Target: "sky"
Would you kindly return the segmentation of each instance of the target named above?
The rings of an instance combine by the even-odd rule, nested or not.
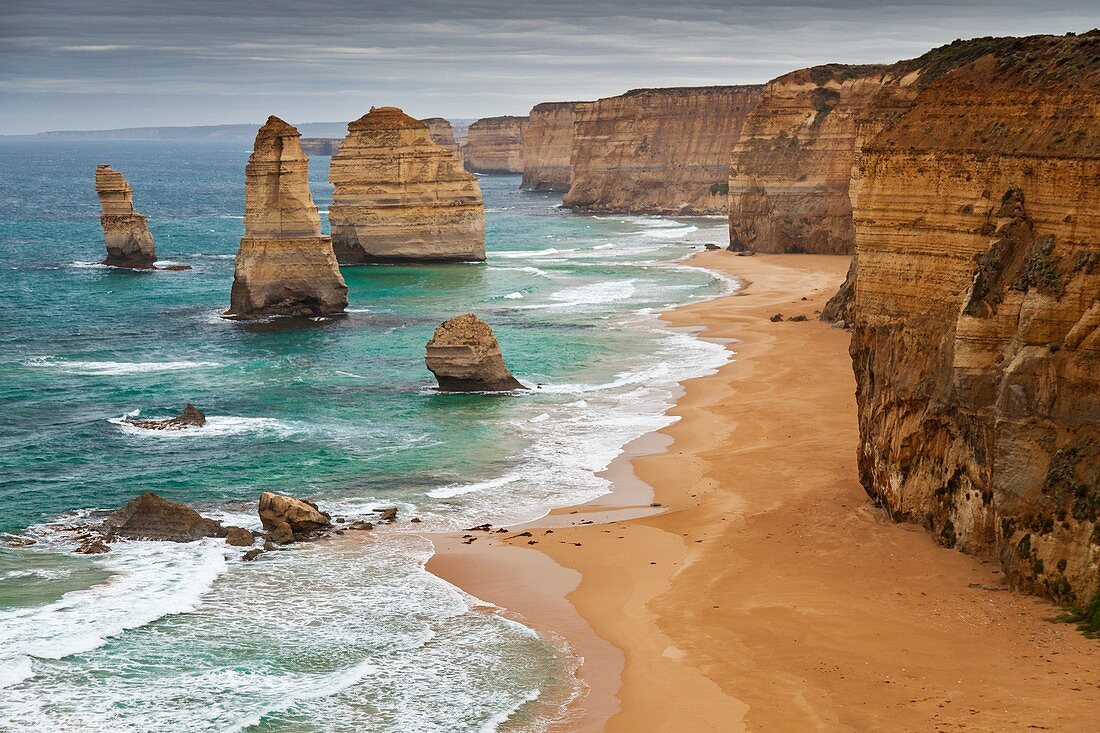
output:
[[[797,68],[828,62],[875,63],[910,58],[959,37],[1083,32],[1100,25],[1100,2],[1089,0],[964,0],[886,4],[852,0],[789,0],[785,2],[638,0],[479,0],[420,2],[414,0],[302,2],[279,0],[0,0],[0,134],[147,126],[256,123],[272,113],[292,122],[355,120],[373,105],[394,105],[417,117],[469,118],[525,113],[537,102],[594,99],[641,87],[760,83]]]

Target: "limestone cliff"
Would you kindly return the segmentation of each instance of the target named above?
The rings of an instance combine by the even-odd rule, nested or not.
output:
[[[520,390],[528,389],[518,381],[506,367],[496,338],[490,326],[474,314],[464,314],[442,323],[435,331],[426,348],[425,364],[436,377],[441,391],[456,392],[485,392]]]
[[[471,171],[483,173],[522,173],[524,169],[523,152],[523,141],[527,118],[516,116],[503,116],[480,119],[470,125],[466,144],[463,148],[466,168]]]
[[[852,348],[861,434],[860,471],[864,488],[896,518],[924,523],[944,545],[998,559],[1016,586],[1072,604],[1088,602],[1100,589],[1100,128],[1100,31],[1078,37],[980,38],[940,48],[907,65],[921,76],[909,108],[863,147],[856,171],[858,186],[855,217],[858,268]]]
[[[551,102],[537,104],[530,112],[523,140],[523,179],[520,188],[541,191],[568,191],[571,183],[571,167],[570,162],[573,144],[573,132],[577,108],[583,102]]]
[[[849,188],[860,120],[890,76],[890,66],[854,66],[831,64],[792,72],[767,83],[756,107],[751,111],[733,150],[729,175],[729,223],[731,248],[770,252],[850,253],[855,242]]]
[[[342,313],[347,305],[347,288],[338,267],[330,239],[321,235],[319,216],[308,186],[308,160],[300,145],[298,130],[273,115],[259,130],[246,169],[245,231],[237,256],[228,317],[251,318],[273,315],[313,316]]]
[[[761,93],[761,86],[725,86],[634,90],[620,96],[601,99],[578,107],[574,132],[571,187],[564,199],[564,205],[578,210],[653,213],[710,214],[726,212],[730,152],[749,113]]]
[[[330,179],[335,187],[330,211],[333,245],[339,261],[346,264],[395,261],[477,261],[485,259],[485,233],[484,208],[476,177],[464,170],[453,152],[444,149],[433,141],[428,126],[393,107],[379,107],[349,125],[349,133],[331,164]]]
[[[330,156],[335,155],[339,148],[341,140],[333,138],[301,138],[300,141],[303,151],[307,156]]]
[[[459,147],[456,141],[453,128],[450,122],[444,118],[437,118],[427,118],[419,120],[428,126],[430,137],[437,145],[457,155]]]
[[[156,260],[154,240],[148,229],[146,217],[134,211],[132,203],[132,190],[122,173],[105,164],[97,166],[95,178],[96,191],[102,206],[101,222],[107,254],[103,264],[118,267],[138,269],[152,269]]]

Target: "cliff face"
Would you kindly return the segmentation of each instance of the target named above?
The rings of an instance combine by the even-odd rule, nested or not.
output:
[[[148,229],[146,217],[134,211],[132,204],[132,190],[122,173],[105,164],[97,166],[95,179],[96,191],[102,206],[101,222],[107,254],[103,264],[118,267],[138,269],[152,269],[156,260],[154,240]]]
[[[308,160],[301,147],[297,129],[275,117],[270,117],[258,133],[246,169],[245,233],[237,255],[230,307],[225,316],[240,318],[252,318],[273,315],[313,316],[342,313],[347,304],[347,288],[339,270],[330,239],[321,236],[319,216],[308,187]]]
[[[308,156],[330,156],[334,155],[338,152],[341,140],[333,138],[301,138],[300,143],[304,153]]]
[[[554,102],[538,104],[531,110],[523,141],[523,177],[521,188],[530,190],[551,191],[568,191],[571,184],[571,158],[577,107],[583,102]]]
[[[467,142],[463,149],[466,168],[471,171],[486,173],[522,173],[524,169],[523,150],[524,130],[527,124],[527,117],[503,116],[479,119],[469,126]]]
[[[767,83],[757,106],[752,110],[733,149],[729,177],[729,212],[730,244],[736,249],[751,249],[761,252],[800,252],[840,254],[853,252],[854,234],[849,186],[853,162],[856,156],[859,123],[889,77],[889,67],[828,65],[793,72]]]
[[[974,40],[937,49],[907,67],[923,69],[910,109],[865,145],[857,167],[858,194],[855,215],[858,268],[852,348],[861,434],[860,471],[864,488],[896,518],[925,523],[943,544],[998,559],[1016,586],[1069,603],[1086,603],[1100,591],[1100,146],[1100,32],[1080,36]]]
[[[636,90],[582,105],[577,109],[572,156],[572,186],[564,198],[564,205],[579,210],[654,213],[714,214],[725,213],[730,151],[739,136],[745,120],[761,93],[760,85]]]
[[[452,153],[461,164],[463,159],[463,154],[456,140],[454,130],[450,122],[444,118],[427,118],[420,121],[428,126],[431,139],[440,147]]]
[[[463,170],[455,154],[434,143],[427,125],[392,107],[379,107],[349,125],[349,133],[331,164],[330,179],[335,186],[330,214],[333,245],[340,263],[357,263],[387,261],[476,261],[485,259],[485,222],[481,193],[474,176]]]

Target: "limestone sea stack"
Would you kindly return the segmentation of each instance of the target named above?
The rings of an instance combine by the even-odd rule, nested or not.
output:
[[[437,118],[425,118],[420,121],[428,126],[430,135],[433,141],[442,148],[453,153],[461,164],[462,158],[459,145],[456,140],[453,127],[447,119],[435,117]]]
[[[572,178],[570,163],[573,145],[574,126],[578,106],[587,103],[577,102],[550,102],[537,104],[530,112],[523,136],[523,178],[520,188],[539,191],[569,191]]]
[[[465,314],[446,321],[436,329],[426,348],[426,366],[436,377],[440,390],[451,392],[487,392],[526,389],[505,366],[497,340],[490,326],[473,314]]]
[[[857,257],[852,345],[860,435],[859,469],[863,487],[897,519],[923,523],[944,545],[998,561],[1016,587],[1084,608],[1100,594],[1100,128],[1100,30],[1076,36],[974,39],[936,49],[915,63],[916,94],[905,110],[862,148],[856,170],[858,185],[854,214]]]
[[[308,182],[308,159],[300,146],[298,130],[273,115],[259,130],[246,169],[245,231],[237,256],[228,317],[244,319],[275,315],[298,316],[322,316],[342,313],[347,305],[347,288],[339,269],[330,238],[321,236],[319,215],[310,193]]]
[[[741,131],[743,123],[761,94],[761,85],[632,90],[621,96],[602,99],[577,107],[571,163],[571,186],[562,204],[576,210],[676,214],[726,214],[730,152]]]
[[[153,269],[156,258],[154,240],[148,228],[146,217],[134,211],[132,200],[132,191],[124,175],[106,164],[97,165],[95,180],[96,190],[102,207],[101,222],[107,254],[103,264],[117,267],[137,269]]]
[[[483,173],[524,173],[524,132],[528,121],[526,117],[514,116],[502,116],[480,119],[470,125],[466,144],[464,151],[466,168],[471,171]]]
[[[485,259],[485,220],[481,192],[475,176],[464,170],[453,151],[444,149],[433,140],[428,125],[409,116],[396,107],[378,107],[348,125],[349,133],[331,163],[330,178],[335,187],[330,212],[333,246],[340,263],[481,261]]]

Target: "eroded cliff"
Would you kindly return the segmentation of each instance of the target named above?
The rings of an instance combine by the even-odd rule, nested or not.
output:
[[[571,160],[572,180],[563,205],[580,210],[650,213],[707,214],[726,213],[730,150],[738,138],[747,115],[759,98],[762,88],[756,85],[634,90],[622,95],[580,105],[577,109]]]
[[[331,162],[330,179],[335,186],[330,213],[333,246],[341,264],[404,261],[477,261],[485,259],[485,225],[482,198],[475,176],[464,170],[454,152],[440,147],[431,136],[429,126],[394,107],[378,107],[348,126],[350,132]]]
[[[541,191],[568,191],[571,183],[571,163],[574,125],[578,106],[586,103],[578,102],[550,102],[537,104],[529,114],[523,141],[523,178],[520,188]]]
[[[520,173],[524,172],[523,147],[524,131],[527,124],[527,118],[518,116],[503,116],[480,119],[470,125],[466,143],[463,147],[464,163],[468,170],[483,173]]]
[[[860,471],[864,488],[896,518],[924,523],[944,545],[998,559],[1016,586],[1071,604],[1089,602],[1100,589],[1100,141],[1100,31],[1081,36],[978,39],[937,49],[905,67],[922,70],[910,108],[864,146],[857,168],[858,195],[855,213],[857,260],[852,348],[861,434]]]
[[[157,258],[153,238],[148,228],[146,217],[136,212],[132,204],[132,190],[123,174],[106,164],[101,164],[96,168],[95,181],[96,191],[102,206],[101,223],[107,255],[102,264],[111,266],[136,269],[152,269]]]
[[[308,159],[300,146],[298,130],[273,115],[258,131],[246,169],[245,231],[236,259],[230,307],[225,316],[242,319],[275,315],[308,316],[329,315],[343,312],[347,304],[347,288],[340,272],[329,237],[321,236],[319,215],[308,186]]]

